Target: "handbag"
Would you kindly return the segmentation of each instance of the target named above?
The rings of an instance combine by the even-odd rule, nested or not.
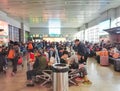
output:
[[[23,61],[22,57],[21,56],[18,60],[18,65],[21,65]]]

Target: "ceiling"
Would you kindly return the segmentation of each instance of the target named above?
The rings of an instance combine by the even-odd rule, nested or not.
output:
[[[80,26],[85,23],[86,23],[95,18],[99,16],[98,15],[108,9],[116,7],[120,5],[120,0],[0,0],[0,10],[5,12],[10,16],[21,21],[28,22],[32,27],[32,25],[38,27],[36,26],[43,27],[47,27],[48,25],[48,20],[51,19],[60,19],[62,27],[74,27],[76,28]]]

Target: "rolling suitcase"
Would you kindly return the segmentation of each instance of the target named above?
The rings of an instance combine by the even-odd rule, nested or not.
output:
[[[109,65],[109,61],[108,56],[100,56],[100,65],[107,66]]]
[[[116,71],[120,71],[120,57],[119,59],[115,59],[114,62],[114,70]]]

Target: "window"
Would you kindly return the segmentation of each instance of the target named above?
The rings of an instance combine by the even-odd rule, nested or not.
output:
[[[111,22],[111,28],[118,27],[120,26],[120,17],[119,17],[115,19]]]
[[[86,30],[85,31],[85,40],[91,42],[95,43],[98,42],[99,42],[99,34],[98,36],[99,31],[98,26],[94,26],[94,27],[89,28]]]
[[[103,22],[99,24],[99,35],[107,35],[108,33],[103,30],[111,28],[110,27],[110,20],[105,20],[107,21],[103,21]]]
[[[56,34],[57,35],[61,34],[61,23],[59,19],[50,19],[49,22],[49,34],[52,35]]]

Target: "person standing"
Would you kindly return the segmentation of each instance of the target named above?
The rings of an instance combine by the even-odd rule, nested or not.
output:
[[[74,48],[77,53],[81,53],[81,54],[84,58],[85,63],[86,62],[88,57],[88,54],[87,49],[85,45],[84,43],[83,45],[83,43],[78,40],[80,39],[76,39],[75,41],[75,45]]]
[[[14,76],[16,74],[17,70],[17,66],[18,60],[20,57],[20,48],[18,42],[16,42],[15,41],[14,46],[13,48],[15,52],[14,57],[13,66],[12,75]]]
[[[10,46],[12,47],[10,48],[8,54],[8,58],[11,62],[12,60],[12,65],[13,67],[11,75],[14,76],[16,74],[17,70],[17,66],[18,60],[20,56],[20,50],[18,42],[14,42],[14,46]]]

